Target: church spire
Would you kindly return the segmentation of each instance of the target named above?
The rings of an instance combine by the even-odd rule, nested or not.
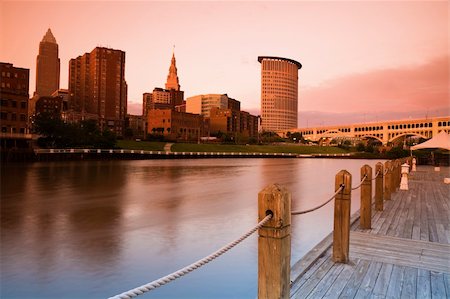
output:
[[[167,77],[167,81],[165,85],[165,89],[170,90],[172,89],[175,90],[179,91],[180,90],[180,86],[179,81],[177,74],[176,61],[174,52],[174,48],[173,51],[173,53],[171,61],[171,64],[169,69],[169,73]]]

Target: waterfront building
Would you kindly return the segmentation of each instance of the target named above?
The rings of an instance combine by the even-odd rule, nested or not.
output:
[[[147,128],[147,134],[164,136],[167,140],[199,141],[204,134],[205,129],[203,117],[201,115],[176,111],[171,109],[152,109],[148,111]]]
[[[0,86],[0,100],[1,128],[2,138],[5,133],[10,135],[15,134],[28,134],[28,112],[29,90],[29,69],[24,68],[14,67],[13,64],[0,62],[1,83]]]
[[[61,96],[42,96],[38,98],[35,104],[35,106],[34,116],[38,115],[43,114],[47,115],[52,118],[60,118],[62,117],[63,109],[63,97]]]
[[[52,33],[50,27],[39,44],[39,52],[37,56],[36,63],[36,88],[35,95],[40,96],[48,96],[52,95],[55,91],[59,89],[60,79],[60,60],[58,54],[58,45],[55,38]]]
[[[186,101],[186,112],[203,115],[205,117],[210,117],[210,111],[212,107],[223,109],[228,109],[229,105],[229,99],[227,94],[207,94],[205,95],[199,95],[187,98]]]
[[[69,109],[72,109],[73,118],[90,119],[98,119],[99,126],[101,130],[108,129],[114,132],[119,136],[123,136],[124,123],[127,110],[127,85],[125,79],[125,52],[113,49],[101,47],[97,47],[91,52],[70,60],[69,77],[69,86],[70,102]]]
[[[298,70],[303,66],[295,60],[285,58],[268,56],[259,56],[258,60],[261,64],[261,112],[262,110],[261,122],[262,130],[269,131],[277,131],[297,128],[298,124]]]
[[[143,93],[143,115],[145,119],[148,114],[148,110],[153,109],[171,109],[175,110],[179,107],[182,107],[184,103],[184,91],[181,91],[180,88],[179,79],[177,74],[176,61],[174,53],[173,54],[166,83],[164,88],[155,87],[152,93]]]
[[[144,119],[142,115],[135,115],[127,114],[125,121],[125,127],[126,132],[124,133],[125,137],[142,138],[144,138]],[[131,134],[131,136],[128,135]]]

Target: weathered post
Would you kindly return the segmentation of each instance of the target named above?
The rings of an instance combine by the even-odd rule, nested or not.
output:
[[[378,162],[375,169],[375,173],[379,173],[375,180],[375,210],[378,211],[383,211],[384,207],[383,200],[383,178],[384,174],[383,172],[384,170],[382,162]]]
[[[391,176],[392,176],[390,168],[391,168],[391,161],[386,161],[385,164],[386,176],[385,174],[384,180],[385,184],[384,185],[384,200],[391,200],[391,183],[392,185]]]
[[[396,176],[397,172],[396,170],[397,164],[397,160],[395,160],[391,162],[392,169],[390,179],[391,177],[391,185],[390,183],[391,190],[391,194],[395,192],[396,190]]]
[[[347,263],[349,258],[349,245],[350,223],[351,195],[351,174],[345,170],[341,170],[335,177],[335,192],[343,185],[344,187],[335,197],[334,221],[333,240],[333,261],[339,263]]]
[[[259,230],[258,247],[258,299],[285,298],[289,298],[290,294],[290,266],[291,244],[290,230],[291,218],[291,194],[283,187],[275,184],[267,187],[258,193],[258,217],[259,221],[263,220],[268,214],[273,214],[272,218]]]
[[[369,165],[365,165],[361,167],[361,181],[366,175],[366,179],[363,182],[361,186],[360,199],[360,227],[363,229],[371,229],[372,207],[372,169]]]

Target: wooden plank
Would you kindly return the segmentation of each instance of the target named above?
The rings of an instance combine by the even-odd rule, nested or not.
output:
[[[360,260],[359,261],[358,259],[356,264],[351,263],[347,264],[342,264],[343,269],[340,273],[327,292],[323,298],[330,299],[337,299],[343,290],[349,280],[355,271]]]
[[[417,270],[416,268],[406,267],[404,273],[404,281],[401,294],[401,299],[409,299],[416,298],[416,289],[417,285],[416,284],[417,274]]]
[[[292,294],[292,291],[291,294],[291,298],[305,298],[316,286],[326,275],[330,269],[334,266],[334,262],[330,259],[327,259],[314,273],[296,292]]]
[[[384,298],[386,295],[389,283],[390,278],[392,273],[393,266],[394,265],[390,264],[383,263],[381,269],[374,287],[372,293],[372,297],[375,298]]]
[[[450,274],[446,273],[444,275],[444,283],[446,291],[447,296],[450,297]]]
[[[386,298],[389,299],[396,299],[400,298],[402,288],[403,284],[404,268],[406,268],[402,266],[398,266],[394,265],[392,271],[391,277],[389,283],[388,289],[386,294]]]
[[[445,285],[444,281],[444,277],[443,273],[431,272],[431,284],[432,298],[447,298],[446,293]]]
[[[311,265],[306,272],[303,273],[296,281],[291,284],[291,288],[290,293],[292,294],[296,293],[301,286],[311,277],[324,262],[328,259],[330,259],[330,252],[326,253],[320,257],[313,263]]]
[[[416,294],[416,298],[426,299],[430,299],[431,297],[430,271],[422,269],[418,269],[417,284]]]
[[[370,297],[371,294],[380,271],[382,264],[379,262],[372,262],[367,272],[360,285],[356,294],[356,298],[366,298]]]
[[[420,240],[413,240],[409,239],[399,238],[388,236],[372,235],[368,235],[363,233],[357,232],[351,232],[351,242],[360,240],[373,242],[374,243],[378,242],[383,243],[388,243],[396,245],[413,246],[411,247],[417,246],[421,246],[419,248],[445,252],[449,253],[450,248],[450,244],[442,244],[433,242],[429,242]]]
[[[371,263],[370,261],[365,260],[361,260],[357,265],[355,270],[345,286],[343,290],[339,296],[339,298],[354,298],[357,291]]]
[[[306,298],[311,299],[318,298],[322,298],[326,293],[331,286],[342,271],[343,270],[343,266],[344,264],[338,263],[340,264],[335,264],[330,270],[321,282],[321,283],[316,285],[316,286]]]

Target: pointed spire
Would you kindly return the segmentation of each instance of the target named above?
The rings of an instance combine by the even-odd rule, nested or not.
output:
[[[167,77],[167,81],[165,85],[165,88],[168,90],[173,89],[179,91],[180,89],[179,80],[177,74],[176,61],[174,52],[175,44],[173,47],[173,53],[171,61],[171,64],[169,69],[169,73]]]
[[[44,36],[42,40],[42,42],[57,43],[55,38],[51,31],[50,27]]]

